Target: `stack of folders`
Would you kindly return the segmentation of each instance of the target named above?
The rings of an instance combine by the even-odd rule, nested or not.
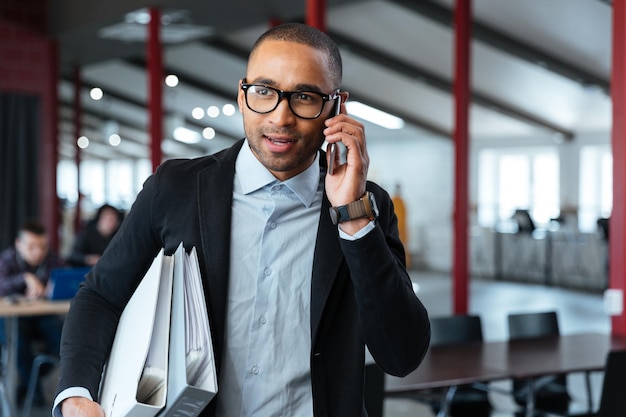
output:
[[[100,401],[107,417],[198,416],[218,391],[209,322],[195,247],[188,255],[181,245],[173,256],[165,256],[161,250],[136,290],[121,316],[112,349],[106,366],[101,388]]]

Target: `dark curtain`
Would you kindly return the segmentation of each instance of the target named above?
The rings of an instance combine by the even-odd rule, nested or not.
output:
[[[0,251],[13,243],[20,224],[26,220],[38,219],[40,213],[38,203],[39,148],[40,126],[40,99],[36,96],[13,93],[0,92]]]

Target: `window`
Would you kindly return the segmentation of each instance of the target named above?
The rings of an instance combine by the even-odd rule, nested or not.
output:
[[[613,162],[610,147],[608,146],[587,146],[581,148],[580,157],[580,164],[579,223],[579,230],[587,232],[592,232],[597,230],[597,219],[603,217],[609,217],[612,209],[612,193],[613,177],[612,168]]]
[[[554,148],[531,148],[520,150],[496,150],[492,149],[480,151],[478,161],[478,221],[480,225],[490,227],[511,218],[516,209],[525,209],[529,211],[536,224],[544,225],[559,214],[559,156]]]
[[[111,204],[123,210],[129,209],[145,180],[150,174],[152,169],[150,160],[145,159],[139,160],[113,160],[109,161],[97,160],[85,160],[81,162],[81,174],[80,189],[86,205],[96,208],[105,203]],[[74,161],[68,160],[59,161],[57,169],[57,195],[71,206],[75,205],[78,197],[77,188],[77,171]]]

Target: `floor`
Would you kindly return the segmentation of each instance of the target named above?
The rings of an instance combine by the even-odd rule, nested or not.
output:
[[[556,310],[558,314],[560,330],[562,334],[590,331],[610,333],[610,318],[604,311],[604,304],[602,294],[592,294],[564,289],[521,283],[488,281],[473,279],[470,284],[469,293],[469,313],[481,315],[485,340],[504,340],[508,337],[506,319],[507,314],[515,312],[524,312]],[[451,282],[449,275],[429,272],[411,271],[411,276],[418,295],[427,308],[431,316],[449,315],[452,311]],[[412,400],[396,399],[386,399],[384,406],[384,417],[430,417],[434,415],[429,408]],[[570,407],[571,412],[586,412],[587,397],[585,393],[584,378],[582,374],[568,375],[568,385],[574,401]],[[514,415],[516,407],[509,397],[502,394],[490,393],[490,399],[495,408],[490,417],[510,417]],[[602,373],[591,374],[594,408],[598,405],[602,384]],[[496,387],[506,390],[510,388],[510,381],[494,383]]]
[[[610,318],[605,314],[602,295],[585,293],[559,288],[546,287],[530,284],[488,281],[473,279],[470,285],[469,312],[481,316],[485,340],[503,340],[507,338],[506,315],[512,312],[554,310],[558,312],[560,329],[563,334],[587,331],[610,332]],[[449,274],[417,271],[411,271],[411,276],[420,298],[427,308],[431,316],[448,315],[452,313],[451,280]],[[433,417],[431,410],[423,405],[410,400],[388,399],[384,405],[384,417]],[[583,375],[570,375],[568,382],[574,401],[571,411],[584,411],[586,404]],[[501,394],[492,394],[491,400],[495,408],[491,417],[511,417],[515,409],[514,404],[509,397]],[[592,374],[592,381],[594,404],[597,408],[602,382],[602,374]],[[50,406],[34,409],[31,415],[35,417],[50,417]],[[508,389],[509,383],[505,381],[497,383],[500,388]],[[54,380],[48,380],[48,387],[54,386]]]

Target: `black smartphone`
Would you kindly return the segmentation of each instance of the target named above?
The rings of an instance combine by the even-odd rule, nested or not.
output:
[[[330,156],[329,160],[328,169],[328,174],[333,176],[334,170],[334,166],[339,145],[336,143],[330,143],[327,148]],[[333,117],[339,115],[341,111],[341,97],[337,97],[335,100],[335,106],[333,112]]]

